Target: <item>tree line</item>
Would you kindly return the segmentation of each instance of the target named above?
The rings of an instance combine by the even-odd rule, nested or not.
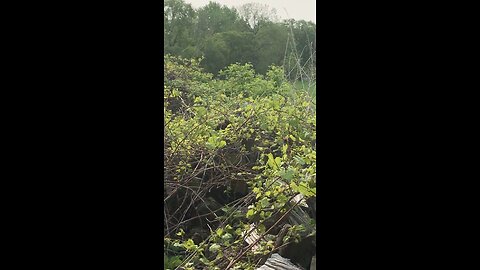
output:
[[[287,77],[292,80],[304,79],[305,75],[310,79],[315,76],[316,54],[316,25],[312,22],[301,20],[278,20],[274,9],[270,9],[267,5],[254,3],[246,4],[237,8],[231,8],[211,1],[208,5],[196,9],[182,0],[164,0],[164,53],[189,58],[203,58],[202,67],[208,72],[215,74],[229,65],[235,63],[251,63],[257,73],[265,74],[271,65],[283,66]]]

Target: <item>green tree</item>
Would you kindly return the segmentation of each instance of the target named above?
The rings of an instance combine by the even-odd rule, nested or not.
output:
[[[263,25],[259,30],[255,36],[256,44],[257,59],[255,68],[258,73],[265,74],[271,64],[281,66],[283,63],[285,52],[286,44],[288,36],[288,28],[283,25],[275,23],[269,22]]]
[[[230,32],[217,33],[207,40],[204,53],[205,53],[205,59],[202,63],[207,71],[216,74],[221,69],[230,64],[237,63],[255,63],[257,55],[254,36],[252,33],[246,32],[228,31]]]
[[[235,9],[231,9],[226,6],[222,6],[219,4],[214,2],[210,2],[209,4],[197,10],[197,15],[198,19],[197,24],[196,31],[197,40],[203,38],[208,37],[216,33],[238,30],[236,27],[236,22],[240,19]]]
[[[207,39],[205,44],[204,53],[205,58],[202,64],[206,71],[215,74],[223,68],[228,64],[229,47],[227,43],[225,42],[220,34],[217,34]]]
[[[194,40],[192,38],[192,34],[194,30],[195,11],[190,4],[186,4],[183,0],[165,0],[164,5],[164,52],[178,55],[182,55],[183,51],[190,45],[194,44]]]

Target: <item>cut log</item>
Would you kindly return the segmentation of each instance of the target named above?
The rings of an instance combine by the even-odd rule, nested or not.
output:
[[[277,253],[274,253],[265,263],[265,264],[255,270],[304,270],[290,262],[290,260],[282,257]]]

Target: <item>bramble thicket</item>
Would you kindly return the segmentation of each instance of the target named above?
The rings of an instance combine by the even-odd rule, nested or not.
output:
[[[233,64],[219,72],[218,79],[202,70],[199,61],[166,55],[164,62],[164,176],[164,201],[165,269],[255,269],[272,253],[288,254],[288,249],[297,245],[307,245],[311,250],[315,250],[316,144],[316,110],[315,101],[307,92],[296,90],[286,78],[282,68],[272,67],[263,75],[257,74],[249,64]],[[306,266],[313,255],[302,249],[303,254],[297,260],[293,254],[290,259]]]

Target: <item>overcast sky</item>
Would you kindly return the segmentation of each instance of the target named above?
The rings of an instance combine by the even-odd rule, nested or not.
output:
[[[231,7],[237,7],[247,3],[251,3],[253,2],[265,4],[272,8],[274,8],[277,10],[277,14],[281,19],[292,18],[298,20],[302,20],[311,21],[316,23],[316,0],[183,0],[187,3],[191,3],[194,8],[196,8],[207,5],[211,1],[224,5]]]

